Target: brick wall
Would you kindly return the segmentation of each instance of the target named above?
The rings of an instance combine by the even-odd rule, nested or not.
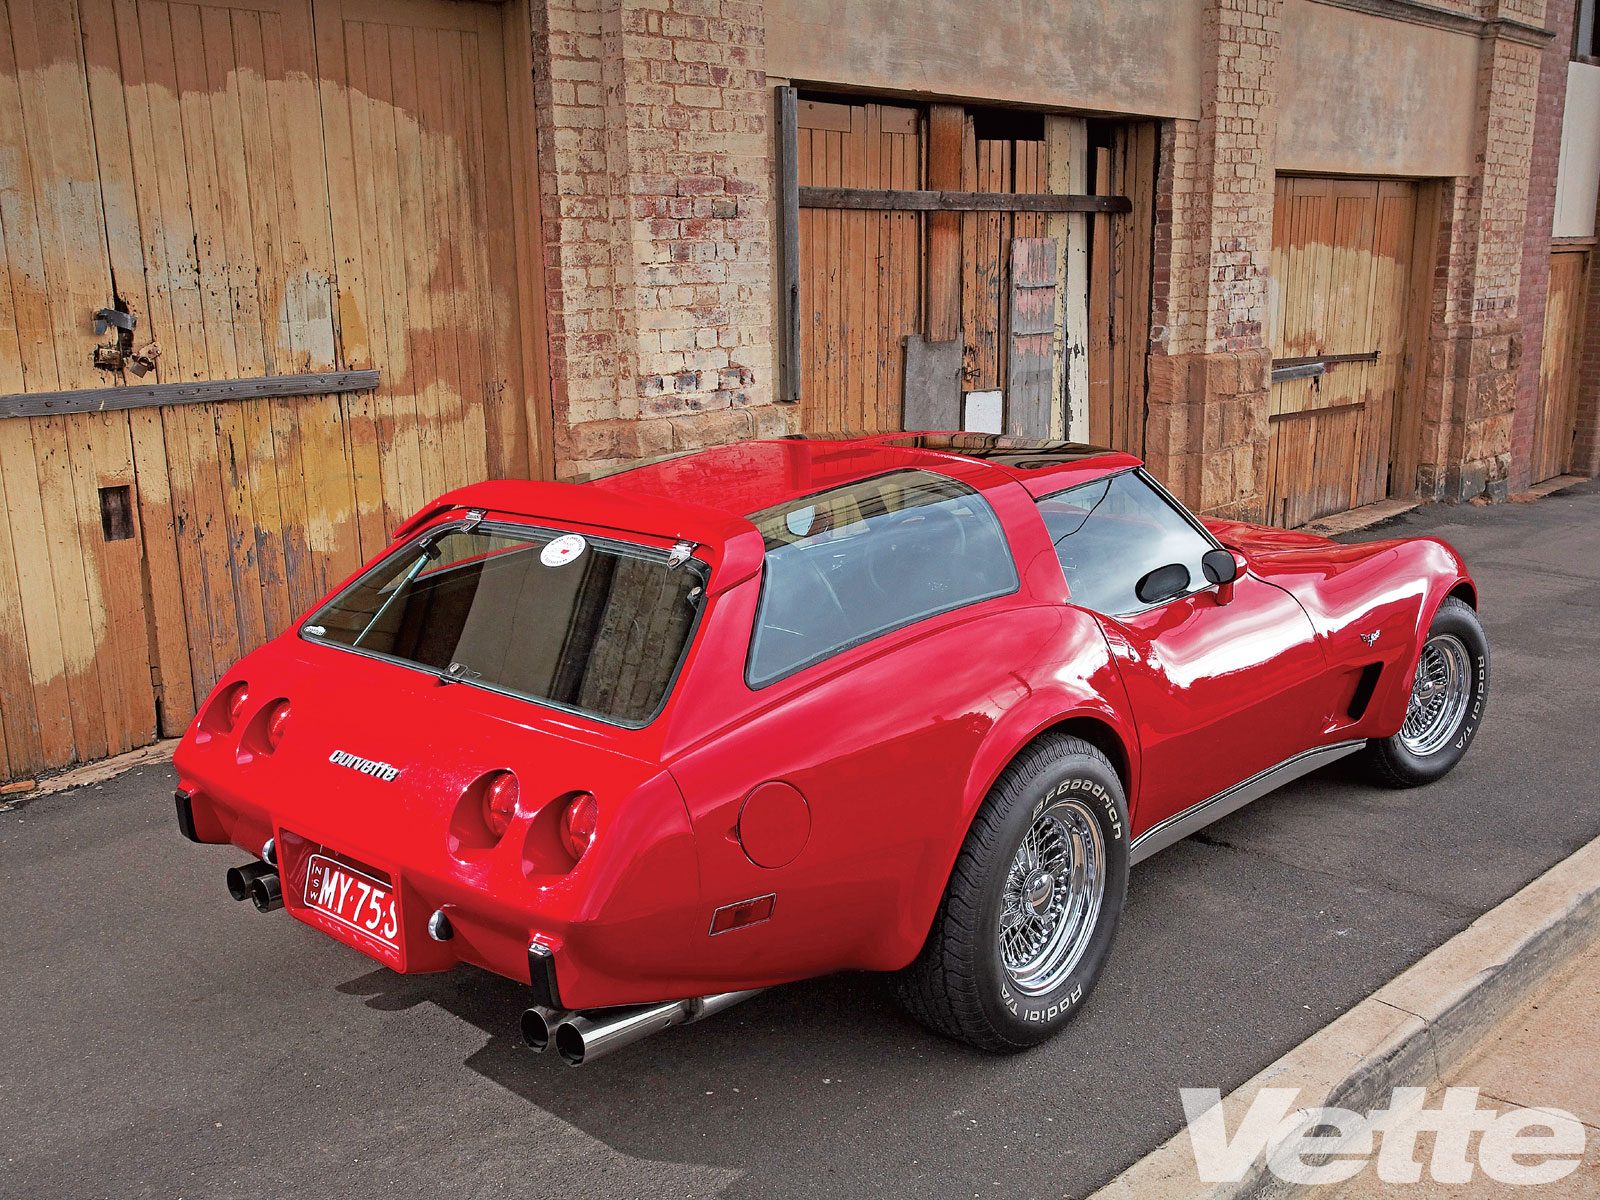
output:
[[[1492,29],[1482,42],[1478,82],[1477,171],[1444,185],[1435,303],[1428,350],[1430,370],[1421,404],[1420,491],[1427,498],[1461,501],[1482,495],[1502,500],[1509,492],[1513,421],[1524,346],[1523,315],[1519,309],[1541,49]],[[1513,6],[1492,5],[1486,16],[1513,16],[1522,21],[1538,20],[1531,0]]]
[[[1212,0],[1204,20],[1202,109],[1199,122],[1175,121],[1163,145],[1162,189],[1170,187],[1171,200],[1158,210],[1156,263],[1167,253],[1168,285],[1155,299],[1154,326],[1166,336],[1153,348],[1146,444],[1153,464],[1193,506],[1216,515],[1260,517],[1264,506],[1270,361],[1264,338],[1273,207],[1276,71],[1282,44],[1282,0]]]
[[[1570,0],[1557,0],[1549,6],[1547,25],[1555,36],[1541,55],[1534,143],[1530,169],[1523,263],[1519,293],[1522,322],[1523,353],[1518,376],[1512,430],[1510,490],[1524,490],[1531,481],[1532,445],[1539,397],[1540,365],[1549,281],[1549,264],[1563,113],[1565,104],[1570,49],[1576,8]]]
[[[533,38],[558,474],[568,476],[636,457],[790,429],[795,410],[773,404],[770,101],[764,71],[765,19],[760,0],[534,0]]]
[[[798,410],[775,402],[771,93],[765,75],[765,13],[761,0],[532,0],[558,470],[564,477],[642,455],[794,429]],[[1151,464],[1190,502],[1210,514],[1264,516],[1270,369],[1266,332],[1274,186],[1274,116],[1282,38],[1282,0],[1208,0],[1202,31],[1200,117],[1165,123],[1160,157],[1146,447]],[[1554,178],[1553,58],[1526,33],[1545,19],[1543,0],[1449,0],[1441,6],[1487,22],[1480,45],[1476,169],[1470,176],[1441,182],[1427,386],[1419,404],[1421,490],[1426,497],[1504,496],[1527,458]]]

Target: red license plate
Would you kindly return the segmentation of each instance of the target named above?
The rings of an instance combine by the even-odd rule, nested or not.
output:
[[[309,859],[305,878],[304,901],[306,906],[390,947],[398,949],[399,926],[395,901],[389,886],[342,863],[319,854],[313,854]]]

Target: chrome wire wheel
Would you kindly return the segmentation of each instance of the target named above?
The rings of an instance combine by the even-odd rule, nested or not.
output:
[[[1100,827],[1092,812],[1078,799],[1056,802],[1036,817],[1025,833],[1009,867],[1004,887],[999,925],[1000,957],[1010,982],[1025,995],[1038,996],[1053,992],[1076,968],[1094,932],[1105,891],[1105,847]]]
[[[1422,758],[1434,754],[1451,741],[1458,731],[1469,704],[1472,690],[1472,658],[1464,642],[1453,634],[1441,633],[1430,638],[1423,647],[1400,735],[1400,743],[1412,754]]]

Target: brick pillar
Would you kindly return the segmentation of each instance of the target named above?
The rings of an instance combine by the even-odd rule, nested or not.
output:
[[[760,0],[532,0],[535,77],[546,254],[557,471],[563,478],[636,457],[788,430],[795,420],[793,407],[773,404],[770,99],[765,78],[765,15]]]
[[[1422,400],[1419,487],[1423,497],[1458,502],[1481,496],[1503,500],[1509,488],[1513,417],[1524,344],[1522,315],[1518,310],[1541,50],[1512,29],[1490,27],[1482,41],[1478,81],[1477,173],[1450,182],[1444,199],[1437,299],[1429,347],[1429,380]],[[1528,20],[1537,0],[1522,0],[1514,5],[1493,0],[1489,17]]]
[[[1204,24],[1201,120],[1173,122],[1163,144],[1156,254],[1170,256],[1166,290],[1155,295],[1147,438],[1151,463],[1189,503],[1209,514],[1260,518],[1264,515],[1270,351],[1263,340],[1272,234],[1275,73],[1281,49],[1281,0],[1209,0]]]
[[[1524,491],[1531,482],[1532,443],[1539,400],[1540,366],[1549,282],[1552,229],[1575,5],[1564,1],[1547,6],[1547,24],[1554,37],[1541,54],[1519,298],[1522,320],[1523,353],[1518,375],[1511,448],[1510,491]]]

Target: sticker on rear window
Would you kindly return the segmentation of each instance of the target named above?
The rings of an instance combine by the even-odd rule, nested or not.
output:
[[[575,534],[568,534],[557,537],[546,545],[541,552],[540,559],[544,565],[553,567],[564,565],[578,558],[586,549],[587,543],[583,537]]]

